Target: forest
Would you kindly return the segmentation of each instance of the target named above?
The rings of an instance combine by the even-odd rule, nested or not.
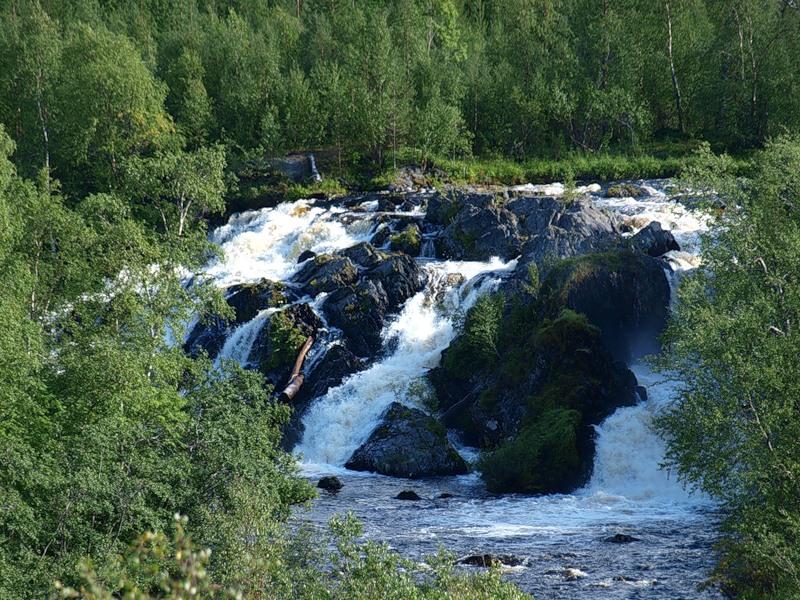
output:
[[[680,372],[689,386],[681,400],[658,424],[668,443],[667,461],[689,483],[718,498],[726,511],[713,581],[740,598],[793,598],[800,592],[797,379],[798,249],[800,245],[800,69],[800,5],[793,0],[6,0],[0,1],[0,598],[525,598],[495,570],[464,574],[444,552],[423,565],[407,561],[384,545],[361,540],[359,524],[346,516],[332,522],[324,545],[286,524],[293,506],[310,502],[315,494],[279,441],[291,414],[259,373],[185,354],[178,344],[195,313],[230,315],[231,309],[214,286],[184,283],[219,252],[208,240],[209,221],[225,214],[254,163],[293,152],[317,152],[336,177],[324,184],[342,190],[412,164],[424,171],[499,160],[513,172],[527,161],[541,161],[555,177],[606,176],[592,170],[601,158],[634,165],[621,171],[635,178],[643,157],[679,161],[666,174],[681,174],[696,187],[729,199],[722,235],[703,250],[708,268],[688,278],[665,340],[665,367]]]

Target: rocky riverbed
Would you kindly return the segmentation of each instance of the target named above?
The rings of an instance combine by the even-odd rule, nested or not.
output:
[[[696,266],[699,234],[707,228],[705,216],[669,192],[665,182],[639,182],[617,189],[593,185],[566,192],[562,185],[470,190],[419,190],[356,195],[332,200],[301,201],[234,215],[211,235],[225,254],[205,271],[225,292],[236,317],[196,325],[186,342],[187,352],[207,351],[215,360],[232,359],[263,372],[279,389],[285,383],[299,346],[311,335],[316,340],[305,366],[306,381],[294,403],[295,413],[283,443],[297,452],[310,474],[338,474],[346,485],[337,495],[323,496],[303,519],[319,524],[335,511],[353,510],[365,520],[368,534],[414,555],[433,550],[440,542],[463,554],[508,554],[525,558],[509,573],[544,599],[566,585],[595,597],[692,597],[710,559],[709,504],[690,496],[658,469],[662,444],[648,428],[653,415],[671,399],[676,382],[660,383],[637,360],[658,348],[657,336],[667,320],[672,287],[681,273]],[[410,506],[393,497],[411,484],[423,499]],[[640,538],[623,546],[602,540],[618,534]],[[548,495],[490,495],[489,491]],[[439,479],[408,483],[435,474]]]

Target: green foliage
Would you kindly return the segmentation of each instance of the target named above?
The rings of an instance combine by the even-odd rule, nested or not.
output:
[[[523,427],[518,435],[495,450],[481,456],[478,466],[488,490],[493,491],[535,493],[550,489],[561,484],[565,474],[577,471],[580,467],[580,461],[576,444],[576,428],[580,425],[582,418],[578,411],[561,408],[556,408],[546,412],[532,424]]]
[[[269,342],[269,353],[262,367],[266,373],[271,373],[289,367],[293,364],[300,349],[306,341],[306,337],[299,328],[285,312],[276,312],[270,318],[268,328]]]
[[[477,600],[487,598],[502,600],[523,600],[530,597],[520,592],[512,585],[501,581],[499,569],[473,575],[457,571],[453,566],[455,557],[442,552],[421,564],[402,559],[385,545],[358,541],[362,531],[359,523],[350,515],[330,520],[327,534],[316,532],[318,549],[328,546],[330,550],[304,554],[299,561],[291,555],[296,549],[282,540],[274,540],[274,562],[261,565],[249,572],[247,581],[228,586],[214,578],[214,572],[208,568],[213,555],[210,549],[203,549],[187,534],[187,518],[176,517],[174,534],[171,539],[161,533],[145,533],[114,566],[110,576],[101,577],[90,564],[83,565],[81,584],[73,588],[59,585],[61,598],[82,598],[86,600],[105,600],[121,596],[137,600],[176,600],[194,597],[222,599],[286,599],[371,600],[375,598],[425,600]]]
[[[481,297],[467,313],[463,327],[463,334],[450,347],[444,357],[443,365],[447,371],[464,379],[468,379],[470,374],[481,370],[490,369],[499,362],[500,356],[498,349],[500,330],[505,300],[501,294],[495,294]]]
[[[658,423],[668,442],[667,460],[689,485],[699,487],[723,503],[725,518],[720,564],[716,576],[725,587],[748,598],[796,596],[800,591],[798,537],[800,455],[795,441],[800,433],[796,402],[800,369],[797,333],[800,303],[799,261],[800,217],[797,206],[800,183],[800,142],[795,138],[781,138],[770,143],[754,160],[753,178],[740,182],[726,173],[728,159],[706,156],[707,169],[695,172],[699,189],[713,182],[728,204],[714,236],[705,240],[703,267],[685,279],[680,288],[678,307],[668,331],[665,365],[685,384],[679,398]]]

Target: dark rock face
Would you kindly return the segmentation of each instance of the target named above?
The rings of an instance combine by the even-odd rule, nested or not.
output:
[[[318,255],[314,252],[310,250],[305,250],[298,256],[297,263],[302,263],[309,259],[313,258]]]
[[[548,296],[551,315],[565,307],[586,315],[593,324],[600,328],[604,342],[617,359],[625,361],[658,350],[657,337],[665,327],[669,312],[670,289],[663,263],[651,257],[630,251],[618,251],[586,256],[564,261],[554,268],[543,285],[543,295]]]
[[[397,310],[401,304],[422,289],[428,278],[412,258],[401,254],[393,254],[388,256],[378,264],[363,273],[358,283],[337,289],[325,300],[324,309],[330,324],[342,330],[353,352],[361,356],[372,356],[380,350],[382,342],[380,335],[388,316]]]
[[[521,255],[520,268],[526,270],[531,262],[540,267],[547,261],[605,249],[620,242],[621,224],[617,217],[593,205],[590,200],[584,198],[568,203],[552,197],[526,196],[511,198],[481,194],[466,194],[454,192],[449,195],[433,195],[429,201],[426,222],[431,226],[445,227],[437,242],[437,253],[449,258],[475,260],[485,260],[495,255],[507,260]]]
[[[343,485],[341,481],[338,477],[332,476],[323,476],[318,482],[316,487],[327,491],[333,493],[337,493],[342,489]]]
[[[469,472],[467,465],[447,440],[445,429],[434,419],[419,410],[407,407],[395,402],[389,408],[385,414],[382,423],[362,446],[358,448],[346,464],[346,468],[361,471],[372,471],[391,476],[410,478],[462,474]]]
[[[510,203],[509,208],[519,215],[522,231],[528,236],[527,241],[523,247],[519,268],[525,270],[530,263],[536,263],[540,270],[549,261],[604,250],[618,243],[621,231],[617,217],[603,210],[596,208],[589,200],[579,199],[566,206],[558,200],[546,197],[541,198],[523,197]]]
[[[362,242],[342,251],[338,254],[347,258],[360,267],[367,269],[373,268],[382,262],[386,257],[386,253],[379,251],[372,245],[366,242]]]
[[[302,286],[303,291],[314,297],[321,292],[330,292],[355,282],[358,276],[358,270],[351,260],[345,257],[324,254],[317,256],[303,267],[294,277],[294,281]]]
[[[670,251],[679,251],[680,247],[673,235],[670,231],[663,230],[661,225],[658,221],[653,221],[631,238],[631,244],[637,249],[643,253],[653,257],[659,257]]]
[[[460,260],[485,260],[493,256],[498,256],[507,261],[519,255],[524,240],[520,234],[517,217],[512,212],[490,200],[483,206],[470,203],[463,206],[449,225],[445,229],[437,244],[437,255],[448,258]]]

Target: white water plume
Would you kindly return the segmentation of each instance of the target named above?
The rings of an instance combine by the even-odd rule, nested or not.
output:
[[[307,463],[342,465],[376,427],[383,412],[394,401],[414,405],[415,399],[410,392],[413,383],[438,364],[443,350],[447,348],[455,335],[454,318],[458,312],[467,310],[482,295],[497,286],[500,272],[513,270],[517,261],[506,263],[494,260],[485,263],[473,262],[450,262],[426,265],[429,275],[429,282],[425,289],[408,300],[399,315],[383,331],[384,344],[395,342],[397,347],[391,354],[368,369],[354,375],[316,401],[304,418],[305,433],[302,441],[296,449]],[[459,273],[466,281],[452,276]]]
[[[338,207],[326,208],[314,206],[308,199],[280,204],[276,207],[232,215],[227,224],[216,229],[211,236],[212,241],[219,245],[224,257],[210,266],[205,272],[222,288],[239,283],[257,281],[264,277],[273,280],[285,280],[298,269],[297,258],[305,251],[310,250],[316,253],[329,252],[349,247],[368,238],[373,224],[369,218],[349,219],[346,225],[339,218],[346,210]]]

